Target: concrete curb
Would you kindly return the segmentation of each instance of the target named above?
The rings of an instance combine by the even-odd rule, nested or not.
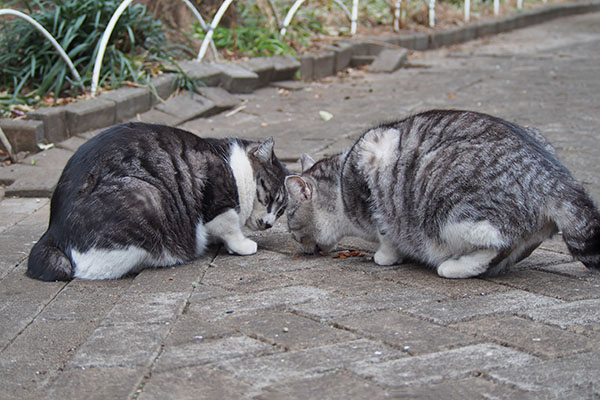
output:
[[[182,61],[178,67],[189,78],[209,87],[221,87],[232,93],[249,93],[272,82],[291,79],[297,74],[303,80],[317,80],[334,74],[350,66],[356,67],[372,63],[383,50],[392,47],[399,47],[412,50],[426,50],[461,43],[485,36],[513,30],[548,21],[556,18],[600,10],[600,1],[554,5],[512,16],[476,23],[463,27],[429,33],[404,34],[385,38],[371,38],[364,41],[341,41],[327,47],[326,51],[318,54],[305,54],[296,59],[290,56],[265,57],[257,58],[238,64],[210,64]],[[16,152],[26,151],[39,152],[38,143],[58,143],[73,136],[90,130],[104,128],[131,118],[140,113],[149,112],[158,114],[148,119],[158,122],[176,124],[188,120],[187,116],[172,115],[159,107],[155,110],[150,110],[154,105],[168,99],[176,90],[176,83],[181,73],[171,73],[152,79],[153,88],[121,88],[101,95],[96,98],[83,100],[64,106],[41,109],[29,113],[26,120],[0,120],[0,126],[6,133]],[[392,58],[387,52],[386,57],[389,61],[381,60],[376,69],[385,72],[392,72],[403,64],[401,55]],[[204,113],[209,116],[215,112],[208,109]]]

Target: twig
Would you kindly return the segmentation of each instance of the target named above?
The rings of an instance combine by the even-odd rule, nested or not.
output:
[[[17,162],[17,158],[9,141],[7,137],[1,128],[0,129],[0,139],[2,143],[6,149],[12,162]]]

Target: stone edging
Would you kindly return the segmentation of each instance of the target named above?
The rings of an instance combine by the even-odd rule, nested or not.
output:
[[[390,72],[401,66],[406,58],[406,52],[401,50],[386,53],[382,50],[393,48],[400,49],[427,50],[464,42],[485,36],[521,28],[560,17],[600,10],[600,1],[555,5],[510,16],[476,23],[461,27],[437,32],[396,35],[386,38],[374,38],[363,41],[341,41],[327,47],[325,51],[318,54],[305,54],[296,59],[289,56],[263,57],[236,64],[212,64],[183,61],[179,66],[188,77],[207,86],[221,87],[231,93],[249,93],[272,82],[292,79],[298,71],[302,80],[313,80],[332,75],[350,66],[358,66],[372,63],[378,56],[382,58],[371,69],[382,72]],[[147,88],[121,88],[96,97],[57,107],[42,108],[29,113],[26,120],[1,119],[0,126],[10,141],[15,152],[23,151],[38,152],[38,143],[57,143],[87,131],[107,127],[134,117],[138,114],[149,110],[174,93],[176,81],[180,75],[176,73],[169,73],[151,80],[156,93]],[[199,102],[211,100],[198,98]]]

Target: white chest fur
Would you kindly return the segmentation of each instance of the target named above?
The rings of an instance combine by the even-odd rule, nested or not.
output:
[[[256,184],[253,172],[252,167],[245,151],[238,144],[234,144],[232,147],[229,163],[233,173],[237,186],[240,204],[240,210],[239,217],[241,224],[245,224],[246,220],[250,217],[252,211],[256,193]]]

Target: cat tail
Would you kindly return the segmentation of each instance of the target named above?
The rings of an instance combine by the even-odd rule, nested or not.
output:
[[[600,212],[590,197],[581,186],[577,185],[570,199],[561,199],[555,202],[556,205],[554,214],[554,219],[558,227],[562,232],[563,238],[571,254],[589,268],[600,271]]]
[[[47,281],[64,281],[73,279],[73,267],[71,261],[63,251],[57,247],[57,243],[52,233],[48,230],[34,246],[31,251],[29,256],[26,275],[32,278]]]

